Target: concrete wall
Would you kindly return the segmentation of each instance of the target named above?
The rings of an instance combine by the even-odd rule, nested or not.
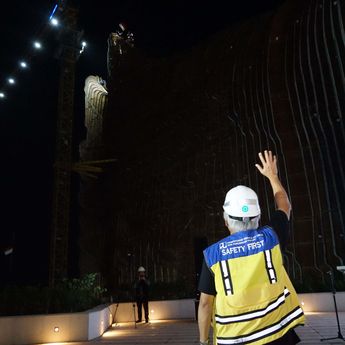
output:
[[[96,308],[82,313],[37,315],[10,317],[4,317],[0,318],[0,345],[25,345],[39,343],[45,343],[75,341],[87,341],[101,336],[113,322],[133,322],[137,317],[136,305],[132,303],[120,303],[107,306],[100,306]],[[150,320],[189,319],[195,318],[195,302],[192,298],[183,300],[155,301],[149,302]],[[334,305],[332,293],[312,293],[310,294],[299,294],[299,298],[304,308],[305,312],[334,312]],[[345,312],[345,292],[338,292],[336,296],[338,311]],[[59,327],[59,331],[55,332],[54,327]]]
[[[195,303],[193,299],[185,299],[183,300],[155,301],[149,302],[149,316],[150,320],[154,320],[185,319],[191,319],[195,318]],[[133,309],[133,303],[119,303],[118,306],[115,303],[114,318],[114,322],[129,322],[134,321],[137,317],[137,310],[135,304]]]
[[[334,306],[333,294],[325,292],[326,293],[315,293],[299,294],[299,299],[303,306],[304,312],[334,312],[335,309]],[[337,307],[338,311],[345,312],[345,292],[337,292],[335,296],[336,298]]]
[[[98,337],[104,333],[112,323],[113,319],[113,306],[109,306],[105,308],[104,309],[104,305],[102,308],[97,308],[89,311],[88,314],[88,322],[87,339],[90,340]]]

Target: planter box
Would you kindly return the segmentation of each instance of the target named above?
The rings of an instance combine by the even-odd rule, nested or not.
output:
[[[0,345],[24,345],[42,343],[48,343],[86,341],[97,338],[103,334],[113,322],[134,322],[137,317],[136,305],[133,303],[115,303],[109,306],[105,305],[80,313],[37,315],[5,317],[0,317]],[[149,311],[151,320],[187,319],[196,319],[196,302],[193,298],[183,300],[155,301],[149,302]],[[299,294],[299,298],[304,307],[305,312],[334,312],[333,294],[329,293],[310,293],[308,294]],[[338,311],[345,311],[345,292],[337,292],[336,297]]]
[[[76,313],[37,315],[2,317],[0,319],[0,345],[24,345],[42,343],[77,341],[87,341],[99,337],[112,324],[112,315],[111,310],[113,306],[103,306],[84,312]]]

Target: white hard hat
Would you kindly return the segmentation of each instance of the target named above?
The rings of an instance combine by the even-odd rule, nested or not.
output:
[[[261,213],[257,195],[252,189],[242,185],[240,185],[229,190],[226,196],[223,207],[224,211],[231,217],[240,220],[244,218],[250,218],[254,217],[259,216]]]
[[[146,271],[144,267],[142,266],[141,265],[138,269],[138,272],[145,272]]]

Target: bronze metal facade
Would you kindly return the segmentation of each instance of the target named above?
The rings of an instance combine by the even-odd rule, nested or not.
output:
[[[343,116],[345,108],[345,41],[344,20],[345,6],[342,1],[314,0],[302,1],[292,0],[286,2],[276,13],[258,17],[219,33],[198,46],[169,57],[150,57],[117,34],[110,34],[108,58],[108,106],[98,118],[102,145],[98,149],[86,139],[80,154],[87,159],[102,159],[114,157],[119,160],[96,180],[84,179],[81,188],[81,270],[100,270],[109,287],[114,289],[134,278],[135,267],[144,265],[153,281],[169,283],[182,281],[187,292],[192,294],[200,265],[201,248],[227,235],[222,219],[222,203],[228,189],[238,184],[246,184],[258,192],[263,211],[262,224],[267,221],[274,207],[270,187],[254,167],[259,151],[268,148],[278,154],[280,175],[293,202],[290,242],[284,259],[290,275],[296,283],[303,282],[317,288],[325,279],[326,272],[342,264],[345,258],[344,229],[345,206],[344,149],[345,136]],[[91,101],[96,94],[86,94],[87,102]],[[91,137],[95,127],[87,126]]]

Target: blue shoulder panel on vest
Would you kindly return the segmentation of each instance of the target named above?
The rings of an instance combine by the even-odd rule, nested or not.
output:
[[[264,227],[254,230],[242,231],[231,235],[210,246],[204,250],[204,254],[207,265],[211,267],[219,261],[231,259],[246,256],[253,255],[266,250],[269,250],[276,246],[279,242],[276,233],[269,227]]]

